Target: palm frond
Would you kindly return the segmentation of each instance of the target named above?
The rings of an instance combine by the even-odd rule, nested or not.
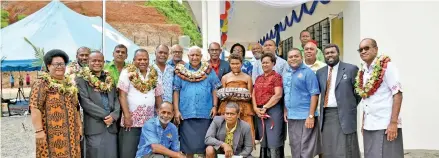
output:
[[[31,45],[35,52],[34,55],[37,60],[32,63],[33,66],[40,66],[44,67],[43,64],[44,66],[44,62],[43,60],[45,52],[44,53],[44,48],[39,48],[35,46],[32,42],[25,37],[24,36],[24,40],[30,45]]]

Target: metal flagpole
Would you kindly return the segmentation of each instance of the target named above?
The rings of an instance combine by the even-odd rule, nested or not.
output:
[[[105,47],[105,29],[106,13],[106,0],[104,0],[102,1],[103,5],[103,13],[102,28],[102,53],[105,54],[105,50],[106,52]]]

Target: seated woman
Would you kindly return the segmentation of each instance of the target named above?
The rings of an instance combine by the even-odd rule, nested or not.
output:
[[[254,130],[253,117],[255,114],[252,107],[251,102],[251,94],[253,86],[251,76],[241,72],[242,58],[239,54],[233,54],[229,56],[229,61],[232,71],[224,76],[223,75],[222,81],[222,85],[225,85],[225,88],[220,89],[217,96],[221,99],[221,103],[218,112],[221,116],[225,114],[225,108],[228,102],[231,101],[236,102],[239,106],[241,112],[239,118],[249,124],[251,128],[252,139],[254,140]]]
[[[252,74],[253,65],[252,65],[250,61],[246,60],[245,59],[245,47],[242,45],[238,43],[235,43],[231,48],[230,54],[237,54],[241,56],[242,58],[242,64],[241,68],[242,72],[243,72],[251,76]]]
[[[206,158],[215,158],[217,154],[223,154],[227,157],[230,157],[234,155],[241,156],[245,158],[252,158],[251,154],[253,147],[253,141],[250,128],[250,125],[243,121],[238,118],[240,112],[239,105],[233,102],[229,102],[226,107],[224,116],[216,116],[210,126],[206,134],[205,139],[205,144],[207,145],[206,152]]]

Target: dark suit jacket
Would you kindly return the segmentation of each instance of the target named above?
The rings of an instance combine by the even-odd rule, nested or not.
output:
[[[228,62],[224,60],[220,59],[220,64],[219,71],[218,75],[217,75],[220,81],[221,81],[222,77],[226,74],[230,72],[231,72],[231,70],[229,62]],[[211,72],[214,72],[213,68]],[[210,65],[210,60],[209,63]]]
[[[356,132],[357,128],[357,104],[361,101],[361,97],[355,93],[354,88],[355,90],[355,78],[359,69],[354,65],[346,63],[340,61],[337,74],[335,88],[335,96],[337,101],[337,105],[340,123],[342,130],[344,134],[348,134]],[[326,89],[326,84],[328,76],[328,66],[325,66],[317,71],[316,74],[319,82],[320,92],[321,92],[320,99],[320,117],[319,121],[321,129],[325,128],[323,127],[324,118],[324,101]]]
[[[79,91],[79,103],[83,109],[84,115],[84,133],[87,135],[99,134],[107,130],[111,133],[116,133],[118,132],[116,124],[116,120],[118,120],[120,115],[120,105],[117,94],[115,85],[113,88],[108,94],[110,113],[104,110],[104,106],[102,102],[100,92],[96,92],[83,78],[77,77],[75,78]],[[114,122],[111,126],[107,128],[106,123],[105,125],[104,118],[109,115],[113,116]]]
[[[247,158],[251,157],[251,153],[253,149],[253,142],[252,138],[250,125],[243,121],[239,119],[238,118],[238,122],[233,138],[233,151],[234,155],[239,155]],[[212,146],[217,150],[220,148],[221,144],[225,141],[226,133],[226,122],[224,118],[224,116],[215,116],[206,134],[205,139],[205,144],[208,146]]]

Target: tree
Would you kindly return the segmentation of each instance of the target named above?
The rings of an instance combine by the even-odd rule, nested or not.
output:
[[[9,25],[9,12],[3,9],[1,9],[1,28],[3,28]]]

